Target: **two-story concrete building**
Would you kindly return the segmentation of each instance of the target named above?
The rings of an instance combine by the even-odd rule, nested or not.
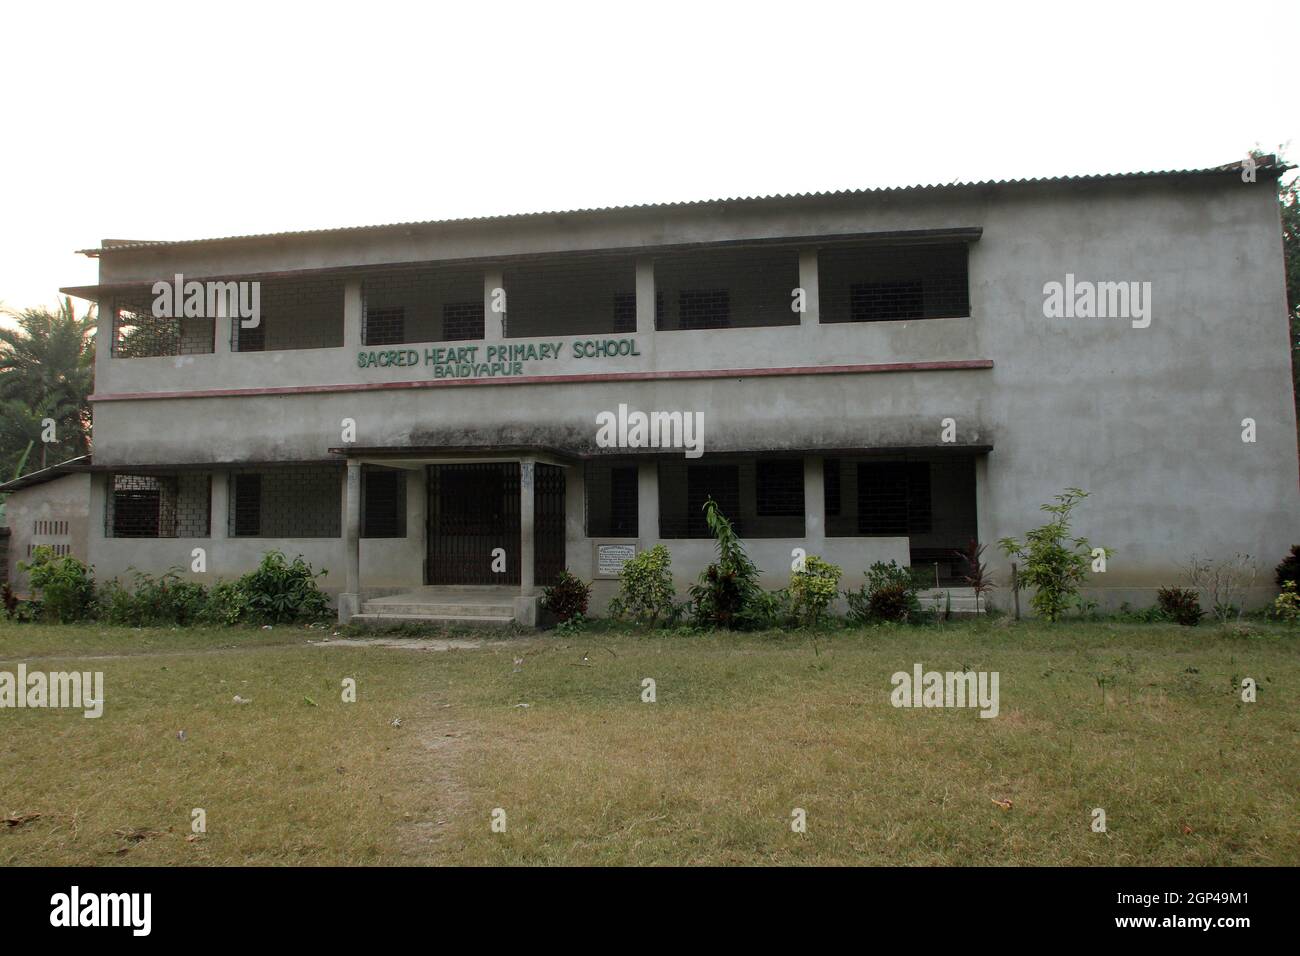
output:
[[[1262,162],[1251,179],[1239,167],[779,196],[183,241],[106,241],[98,248],[99,284],[64,290],[100,305],[87,549],[98,577],[192,565],[194,548],[204,549],[207,581],[238,576],[274,547],[324,568],[343,620],[385,595],[392,610],[433,613],[490,591],[483,614],[533,619],[537,590],[565,568],[595,583],[595,611],[615,593],[618,564],[635,550],[666,543],[683,591],[714,553],[700,506],[711,496],[735,522],[770,587],[784,586],[797,547],[845,567],[848,588],[877,560],[932,566],[940,585],[957,582],[954,549],[1021,533],[1044,520],[1038,506],[1069,485],[1089,490],[1075,529],[1116,552],[1090,589],[1101,602],[1149,604],[1192,555],[1253,554],[1267,570],[1300,538],[1297,454],[1275,163]],[[255,323],[229,307],[157,310],[160,284],[257,281],[261,307]],[[1005,585],[1006,562],[988,553]]]

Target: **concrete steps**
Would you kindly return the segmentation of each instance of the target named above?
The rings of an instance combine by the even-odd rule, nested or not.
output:
[[[977,608],[976,596],[971,588],[963,587],[952,588],[931,588],[918,593],[918,598],[923,609],[933,609],[942,615],[947,607],[954,614],[969,615],[982,614],[986,610],[981,602]]]
[[[471,589],[427,588],[413,592],[371,599],[363,602],[359,613],[352,617],[351,621],[363,625],[411,623],[454,625],[504,626],[516,622],[515,609],[510,593],[487,589],[476,592]]]

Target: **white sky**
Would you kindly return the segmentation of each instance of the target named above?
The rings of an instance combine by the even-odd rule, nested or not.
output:
[[[95,282],[95,263],[72,252],[108,238],[172,239],[687,199],[963,180],[1208,166],[1238,159],[1251,147],[1289,143],[1300,160],[1300,113],[1294,80],[1294,4],[1100,3],[1083,4],[711,2],[390,4],[386,3],[42,3],[0,4],[0,302],[11,309],[54,302],[58,287]]]

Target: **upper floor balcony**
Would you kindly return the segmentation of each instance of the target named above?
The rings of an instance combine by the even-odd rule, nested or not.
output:
[[[95,399],[340,388],[362,389],[387,383],[423,384],[615,377],[709,377],[710,373],[795,374],[883,367],[988,367],[978,350],[971,303],[971,249],[979,229],[946,229],[789,242],[719,243],[649,250],[554,254],[505,259],[406,263],[275,274],[158,276],[158,283],[95,287],[101,310],[100,349]],[[256,283],[255,316],[249,319],[238,296],[240,283]],[[159,294],[165,285],[168,302],[159,309]]]

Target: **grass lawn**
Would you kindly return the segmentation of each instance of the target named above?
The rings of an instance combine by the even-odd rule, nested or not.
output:
[[[0,826],[0,864],[1273,864],[1300,864],[1300,633],[1254,624],[1247,631],[1106,623],[1038,624],[982,621],[923,627],[833,631],[813,641],[801,634],[670,636],[603,630],[574,635],[468,636],[480,646],[437,650],[315,645],[330,629],[136,630],[95,626],[0,625],[0,670],[103,670],[106,688],[104,715],[86,720],[79,710],[0,709],[0,813],[24,822]],[[927,670],[1000,672],[1000,715],[982,720],[974,709],[900,709],[890,706],[891,676],[920,662]],[[1259,682],[1258,702],[1243,704],[1237,686],[1246,675]],[[206,810],[207,833],[189,840],[192,808]],[[357,680],[357,702],[341,701],[341,680]],[[807,832],[791,832],[792,809],[806,810]],[[657,703],[642,703],[642,679],[655,680]],[[1105,809],[1107,833],[1092,832],[1092,809]],[[506,832],[491,830],[495,808],[505,810]]]

